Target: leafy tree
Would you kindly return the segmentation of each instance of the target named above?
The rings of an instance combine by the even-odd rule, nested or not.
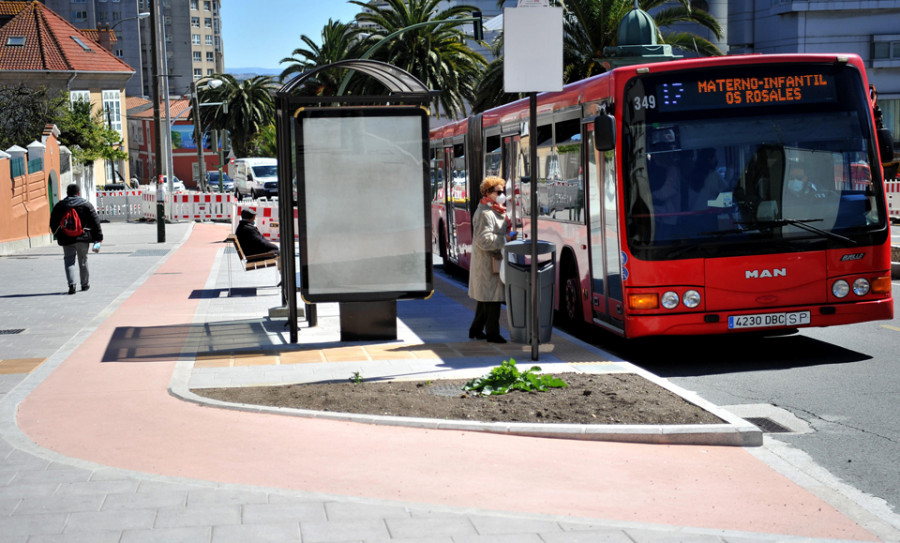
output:
[[[15,145],[24,147],[33,141],[40,140],[41,136],[46,125],[50,123],[58,123],[67,113],[67,101],[64,93],[52,94],[44,87],[32,88],[24,86],[16,87],[0,86],[0,149],[6,149]]]
[[[99,159],[110,161],[126,160],[129,155],[121,149],[122,137],[117,131],[108,127],[100,110],[93,114],[90,102],[77,100],[69,105],[68,110],[58,124],[60,131],[59,141],[71,150],[75,160],[85,163],[90,163]]]
[[[387,0],[384,5],[372,5],[362,0],[351,0],[352,3],[370,10],[357,15],[357,21],[369,25],[367,29],[371,33],[366,40],[367,49],[383,38],[401,29],[424,22],[434,22],[435,24],[409,30],[386,43],[373,53],[372,58],[386,62],[405,70],[420,80],[427,88],[439,90],[435,115],[442,113],[449,118],[464,116],[466,112],[465,102],[471,102],[475,96],[474,91],[486,61],[481,55],[471,49],[466,42],[467,36],[459,27],[472,24],[456,20],[468,17],[478,8],[464,5],[457,6],[441,11],[437,11],[441,0]]]
[[[361,30],[355,25],[343,23],[329,19],[328,23],[323,27],[321,35],[321,45],[317,45],[310,37],[303,34],[300,38],[307,48],[298,48],[293,50],[290,57],[283,58],[279,63],[288,65],[279,76],[279,80],[283,82],[292,76],[320,66],[325,66],[343,60],[357,58],[362,54],[359,37]],[[304,83],[304,89],[306,93],[314,95],[335,95],[339,87],[346,70],[329,70],[318,73]]]
[[[240,82],[229,74],[216,74],[210,77],[221,80],[223,84],[216,88],[205,87],[198,90],[200,102],[218,102],[227,103],[227,115],[223,106],[203,107],[201,113],[201,125],[221,130],[229,130],[233,151],[238,157],[251,156],[251,142],[264,127],[274,122],[275,105],[273,93],[275,85],[273,78],[269,76],[257,76]]]

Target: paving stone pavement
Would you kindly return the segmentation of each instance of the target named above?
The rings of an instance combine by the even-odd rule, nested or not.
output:
[[[191,224],[167,225],[167,244],[157,244],[155,225],[138,223],[112,223],[104,225],[106,240],[101,254],[91,255],[92,290],[67,297],[61,250],[55,246],[36,248],[12,257],[0,257],[0,329],[25,329],[17,334],[0,335],[0,360],[40,358],[46,361],[29,373],[0,374],[0,543],[88,542],[93,543],[172,542],[383,542],[464,543],[489,542],[543,543],[695,541],[699,542],[808,541],[812,539],[786,536],[536,515],[523,515],[289,491],[162,476],[114,468],[64,456],[34,444],[16,425],[16,407],[46,376],[164,261],[190,233]],[[251,280],[239,272],[232,278],[238,282]]]

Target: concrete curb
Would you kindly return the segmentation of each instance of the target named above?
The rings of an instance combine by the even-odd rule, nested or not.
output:
[[[398,426],[425,429],[481,432],[520,436],[652,444],[757,447],[763,444],[763,432],[748,422],[686,390],[628,363],[617,363],[628,367],[630,373],[638,375],[722,419],[724,424],[668,425],[623,425],[605,424],[589,425],[565,424],[499,423],[343,413],[231,403],[207,398],[193,393],[188,386],[193,360],[182,360],[173,374],[168,391],[174,397],[205,406],[252,412],[378,425]],[[481,369],[472,371],[471,378],[482,374]],[[422,375],[422,379],[428,379],[429,375]]]

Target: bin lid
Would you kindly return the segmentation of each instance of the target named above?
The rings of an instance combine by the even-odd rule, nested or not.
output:
[[[504,247],[505,253],[510,254],[523,255],[527,256],[532,254],[532,242],[529,240],[515,240],[507,243]],[[537,240],[537,254],[555,254],[555,243]]]

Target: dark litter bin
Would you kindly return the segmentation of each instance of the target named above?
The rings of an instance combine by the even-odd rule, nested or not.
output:
[[[510,339],[515,342],[527,344],[531,343],[532,314],[531,289],[531,265],[529,261],[532,253],[532,243],[528,241],[514,241],[506,244],[503,249],[503,259],[502,278],[505,284],[505,292]],[[537,241],[538,325],[539,330],[538,339],[539,343],[546,343],[550,341],[552,334],[554,299],[556,290],[555,284],[556,251],[554,243]]]

